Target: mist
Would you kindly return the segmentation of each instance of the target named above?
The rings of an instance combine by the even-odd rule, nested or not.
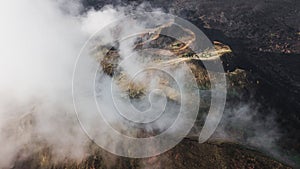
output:
[[[84,13],[80,1],[24,0],[12,0],[0,2],[0,16],[2,23],[0,30],[0,141],[2,147],[0,153],[0,168],[12,167],[15,161],[24,159],[46,146],[50,147],[54,162],[68,158],[80,161],[89,155],[88,146],[91,142],[79,124],[74,109],[72,94],[72,79],[75,62],[82,47],[87,40],[98,31],[113,22],[125,16],[132,8],[106,6],[98,11],[91,9]],[[256,110],[247,103],[226,110],[222,125],[234,124],[253,125],[254,134],[246,138],[246,142],[258,147],[266,144],[268,150],[273,148],[274,140],[279,137],[276,130],[266,131],[261,121],[252,123]],[[133,55],[122,64],[123,68],[130,75],[144,65],[136,61],[136,56]],[[163,120],[146,127],[147,131],[164,130],[174,120],[172,116],[166,115]],[[132,53],[129,49],[133,42],[131,38],[120,44],[121,59]],[[125,25],[123,34],[128,34],[143,29],[143,25]],[[239,140],[225,130],[221,126],[216,135],[222,138]],[[102,104],[106,106],[104,112],[109,112],[113,110],[110,100],[104,97]],[[104,89],[113,79],[108,77],[104,77],[98,87]],[[95,64],[93,59],[87,56],[85,67],[89,68],[91,64]],[[121,120],[107,113],[108,120],[113,123]],[[93,116],[86,116],[85,120],[90,120],[91,124],[95,123],[99,124]],[[120,128],[124,131],[132,126],[125,123],[120,123]],[[183,81],[185,74],[179,71],[175,75]],[[107,144],[111,142],[113,138],[107,139],[105,133],[101,133]],[[267,119],[267,127],[275,125],[272,119]],[[106,91],[101,89],[103,97],[109,95]],[[137,135],[130,130],[127,134]],[[112,38],[111,34],[104,38]],[[147,77],[141,77],[142,82]],[[83,86],[83,91],[89,86]],[[152,83],[154,88],[158,84]],[[88,74],[92,73],[87,69]],[[89,111],[88,104],[86,111]]]
[[[21,1],[14,0],[10,1],[1,1],[0,14],[2,25],[1,29],[0,70],[0,143],[2,146],[0,153],[0,168],[12,166],[16,158],[22,159],[39,150],[46,145],[51,147],[51,152],[56,159],[63,159],[67,157],[73,159],[82,159],[86,153],[86,147],[88,139],[81,129],[75,115],[72,101],[71,88],[72,75],[75,61],[79,51],[83,44],[95,30],[107,24],[117,17],[118,13],[112,9],[108,9],[102,12],[91,11],[83,16],[79,16],[81,8],[80,2],[74,1],[50,1],[27,0]]]
[[[14,0],[1,2],[0,16],[3,23],[1,28],[0,71],[0,143],[3,147],[0,153],[0,168],[12,167],[15,161],[24,160],[34,153],[41,151],[44,147],[49,147],[53,162],[55,162],[66,159],[81,160],[89,154],[87,147],[91,142],[80,126],[76,117],[72,97],[72,77],[75,63],[81,48],[84,44],[91,36],[102,28],[125,15],[125,10],[130,10],[131,8],[120,7],[116,8],[109,6],[105,7],[99,11],[92,9],[83,13],[83,8],[79,1],[54,1],[48,0],[42,1],[32,0],[27,0],[21,1]],[[121,54],[125,57],[128,53],[128,45],[133,43],[126,41],[120,44]],[[85,66],[87,68],[94,63],[92,58],[87,55]],[[138,26],[134,28],[124,27],[125,33],[130,33],[125,30],[136,31],[143,27]],[[93,117],[87,116],[91,124],[96,122]],[[102,139],[109,144],[111,140],[102,135]],[[128,63],[125,67],[134,68],[132,63]],[[102,84],[112,81],[108,78]],[[114,117],[111,117],[111,121],[116,122]],[[156,124],[158,129],[163,124]],[[112,110],[109,106],[104,109]],[[87,69],[87,73],[92,73]],[[81,89],[84,91],[86,86]],[[149,130],[154,129],[150,126]],[[103,100],[105,104],[107,100]]]
[[[271,154],[275,156],[279,154],[278,149],[277,142],[281,136],[278,126],[276,122],[276,117],[274,111],[270,108],[263,111],[260,104],[252,100],[250,100],[247,102],[244,101],[238,104],[233,105],[229,105],[225,110],[224,114],[215,135],[212,139],[220,139],[236,142],[252,147],[258,148],[263,151]]]

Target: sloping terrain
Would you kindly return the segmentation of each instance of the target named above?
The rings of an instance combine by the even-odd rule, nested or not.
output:
[[[293,155],[300,153],[300,137],[299,133],[300,123],[300,104],[299,100],[300,86],[300,22],[298,22],[300,15],[300,2],[296,0],[244,1],[227,0],[223,1],[214,0],[210,1],[202,0],[197,1],[191,0],[184,0],[169,1],[155,0],[149,2],[152,7],[162,8],[166,11],[173,13],[190,21],[197,26],[213,41],[218,41],[227,45],[232,49],[232,54],[222,58],[225,70],[234,71],[237,69],[243,70],[247,75],[248,81],[251,85],[251,89],[243,90],[243,92],[249,94],[239,94],[238,99],[244,100],[253,99],[260,104],[265,111],[261,111],[261,117],[268,116],[275,116],[277,125],[282,135],[277,142],[286,154],[292,154],[299,163],[299,155]],[[108,2],[98,0],[88,0],[84,2],[89,7],[100,8]],[[126,0],[122,1],[115,1],[109,2],[109,4],[120,5],[125,5],[132,4],[137,5],[145,1],[133,1]],[[267,111],[270,107],[275,111]],[[233,97],[232,102],[235,102]]]
[[[87,156],[85,160],[77,162],[71,161],[55,164],[50,163],[51,158],[46,150],[36,154],[29,159],[20,161],[12,168],[130,168],[255,168],[289,168],[290,164],[299,168],[300,140],[299,130],[300,126],[300,103],[299,99],[300,89],[300,22],[296,22],[300,17],[300,2],[296,0],[278,0],[262,1],[258,0],[248,1],[240,1],[228,0],[224,1],[214,0],[210,1],[204,0],[178,0],[174,1],[164,0],[156,0],[149,2],[151,6],[162,8],[188,20],[197,26],[213,41],[218,41],[231,47],[232,53],[223,55],[222,58],[225,70],[229,72],[227,76],[229,80],[229,91],[227,109],[237,102],[253,99],[261,105],[261,110],[258,117],[274,116],[281,134],[280,138],[276,142],[279,146],[282,153],[292,158],[289,166],[283,157],[275,159],[262,153],[266,151],[250,149],[234,143],[230,143],[226,140],[218,142],[211,142],[200,144],[195,139],[187,138],[173,149],[158,156],[145,159],[131,159],[115,156],[97,148],[91,148],[94,152]],[[94,7],[100,10],[105,4],[124,5],[132,4],[137,5],[143,1],[118,0],[110,2],[99,0],[87,0],[83,2],[87,8]],[[238,131],[236,137],[241,137],[245,134]],[[275,111],[269,112],[270,107]],[[235,128],[231,131],[236,132]],[[277,161],[285,161],[282,163]]]
[[[144,168],[148,169],[157,168],[155,169],[164,168],[168,169],[181,168],[188,168],[193,169],[206,168],[211,169],[234,168],[244,169],[258,168],[267,169],[271,168],[276,169],[287,169],[291,168],[254,150],[244,148],[236,144],[228,143],[209,143],[199,144],[197,140],[189,139],[185,139],[174,148],[160,155],[154,157],[142,159],[132,159],[116,156],[99,149],[95,151],[92,155],[82,162],[66,161],[63,163],[58,163],[56,164],[50,163],[51,157],[44,153],[37,154],[30,159],[18,163],[13,169],[24,169],[39,168],[48,169],[52,168],[61,169],[65,168],[72,169],[96,169],[113,168],[117,169],[122,168],[128,168],[137,169]]]

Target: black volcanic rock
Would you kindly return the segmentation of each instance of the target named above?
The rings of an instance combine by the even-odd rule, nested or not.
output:
[[[223,1],[217,0],[177,0],[175,1],[165,0],[146,1],[154,7],[162,8],[166,11],[187,19],[197,26],[213,41],[219,41],[230,46],[233,52],[233,58],[228,58],[224,57],[225,62],[224,67],[230,71],[240,69],[244,71],[251,77],[250,81],[259,82],[255,84],[251,94],[265,109],[274,108],[273,114],[262,114],[262,116],[266,116],[270,115],[275,116],[282,134],[281,140],[278,141],[282,148],[290,153],[300,153],[300,98],[299,100],[300,89],[300,1],[296,0],[270,0],[266,1],[256,0],[244,0],[240,1],[234,0],[227,0]],[[117,0],[112,2],[97,0],[85,0],[85,6],[99,9],[107,4],[122,5],[131,5],[136,6],[145,1],[138,0],[134,1],[126,0]]]

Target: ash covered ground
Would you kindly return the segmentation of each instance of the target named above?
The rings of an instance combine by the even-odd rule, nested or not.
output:
[[[232,104],[241,103],[242,110],[245,104],[251,108],[250,113],[255,114],[253,119],[260,121],[258,125],[268,131],[263,131],[261,137],[271,132],[273,128],[279,128],[275,131],[279,136],[271,142],[276,142],[276,146],[282,154],[276,157],[284,161],[284,154],[291,156],[294,161],[299,164],[300,137],[299,133],[300,123],[300,104],[299,100],[300,84],[300,25],[298,21],[300,16],[300,2],[296,0],[289,0],[281,1],[277,0],[265,1],[207,1],[201,0],[197,1],[189,0],[165,1],[156,0],[148,2],[149,6],[162,8],[166,11],[187,19],[197,26],[213,41],[219,41],[229,46],[232,50],[232,54],[222,56],[224,69],[234,75],[238,71],[244,71],[242,77],[238,76],[238,78],[246,81],[245,87],[239,87],[242,85],[237,84],[238,87],[231,89],[238,92],[238,96],[229,96],[226,107],[227,114],[233,111]],[[87,7],[92,7],[100,9],[104,4],[121,5],[138,5],[145,1],[115,1],[111,2],[86,0],[84,3]],[[234,130],[229,127],[224,127],[232,135],[243,135]],[[241,142],[247,140],[247,133],[246,136],[238,136]],[[261,144],[268,144],[268,140],[261,139]],[[272,123],[267,125],[268,117],[272,117]],[[235,123],[238,121],[233,120],[229,123]],[[262,126],[261,121],[266,123]],[[264,147],[260,150],[265,152]]]
[[[300,136],[299,132],[300,124],[300,23],[300,2],[296,0],[244,1],[227,0],[223,1],[187,0],[166,1],[160,0],[148,1],[121,1],[83,0],[84,8],[83,13],[91,9],[100,10],[108,4],[114,7],[125,6],[137,7],[144,3],[144,9],[150,11],[154,8],[161,8],[165,11],[186,19],[201,29],[208,37],[212,41],[220,42],[230,47],[232,52],[221,56],[228,81],[228,92],[226,105],[223,117],[216,132],[209,141],[203,144],[199,144],[197,138],[192,133],[174,148],[158,156],[142,159],[133,159],[116,156],[105,151],[91,143],[88,149],[92,152],[83,159],[76,161],[67,159],[53,163],[50,151],[51,147],[45,147],[25,158],[17,156],[15,164],[10,168],[294,168],[300,168]]]

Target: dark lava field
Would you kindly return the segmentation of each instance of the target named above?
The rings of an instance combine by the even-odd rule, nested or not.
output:
[[[126,6],[131,5],[133,9],[141,4],[146,3],[145,9],[160,8],[164,11],[188,20],[204,32],[211,41],[216,41],[229,46],[233,52],[221,57],[228,80],[228,93],[224,116],[225,120],[221,119],[220,128],[207,143],[199,144],[197,138],[192,135],[186,138],[174,148],[158,156],[144,159],[133,159],[115,156],[103,150],[97,150],[83,162],[77,163],[70,161],[49,166],[40,164],[40,154],[36,154],[32,158],[19,162],[14,168],[48,168],[173,168],[187,168],[191,169],[206,168],[234,168],[239,169],[268,168],[300,168],[300,18],[300,0],[173,0],[154,0],[150,1],[134,0],[84,0],[83,3],[86,9],[94,8],[99,10],[106,5],[119,6]],[[250,109],[247,113],[251,115],[253,122],[230,118],[237,105],[245,106]],[[226,136],[222,136],[222,132],[226,132]],[[270,142],[269,137],[275,137]]]
[[[281,136],[275,141],[281,151],[293,162],[288,163],[299,167],[300,153],[300,98],[299,100],[300,89],[300,1],[294,0],[255,0],[247,1],[243,0],[239,1],[235,0],[173,0],[155,0],[147,1],[151,7],[161,8],[165,11],[186,19],[191,22],[203,31],[211,41],[217,41],[227,45],[232,49],[232,54],[222,56],[223,65],[225,70],[232,73],[236,70],[243,70],[246,75],[247,79],[246,87],[239,90],[239,96],[228,97],[226,108],[230,110],[231,105],[237,102],[247,102],[252,101],[258,104],[260,109],[256,117],[263,120],[269,116],[273,116]],[[92,8],[101,9],[104,5],[108,4],[116,6],[121,5],[129,5],[137,6],[145,1],[129,1],[124,0],[118,1],[87,0],[83,2],[87,8]],[[227,168],[251,168],[249,160],[241,164],[245,166],[232,166]],[[276,168],[265,166],[261,163],[253,162],[254,168]],[[188,155],[181,160],[191,161],[188,158],[196,158],[192,155]],[[275,158],[284,162],[286,160],[282,154]],[[235,164],[235,160],[226,163]],[[199,164],[204,158],[199,157]],[[187,144],[188,141],[183,141],[182,144]],[[226,145],[220,148],[226,150]],[[228,145],[228,149],[232,149],[231,145]],[[174,163],[179,162],[175,159]],[[199,168],[195,166],[192,168]],[[193,153],[197,154],[194,150]]]

